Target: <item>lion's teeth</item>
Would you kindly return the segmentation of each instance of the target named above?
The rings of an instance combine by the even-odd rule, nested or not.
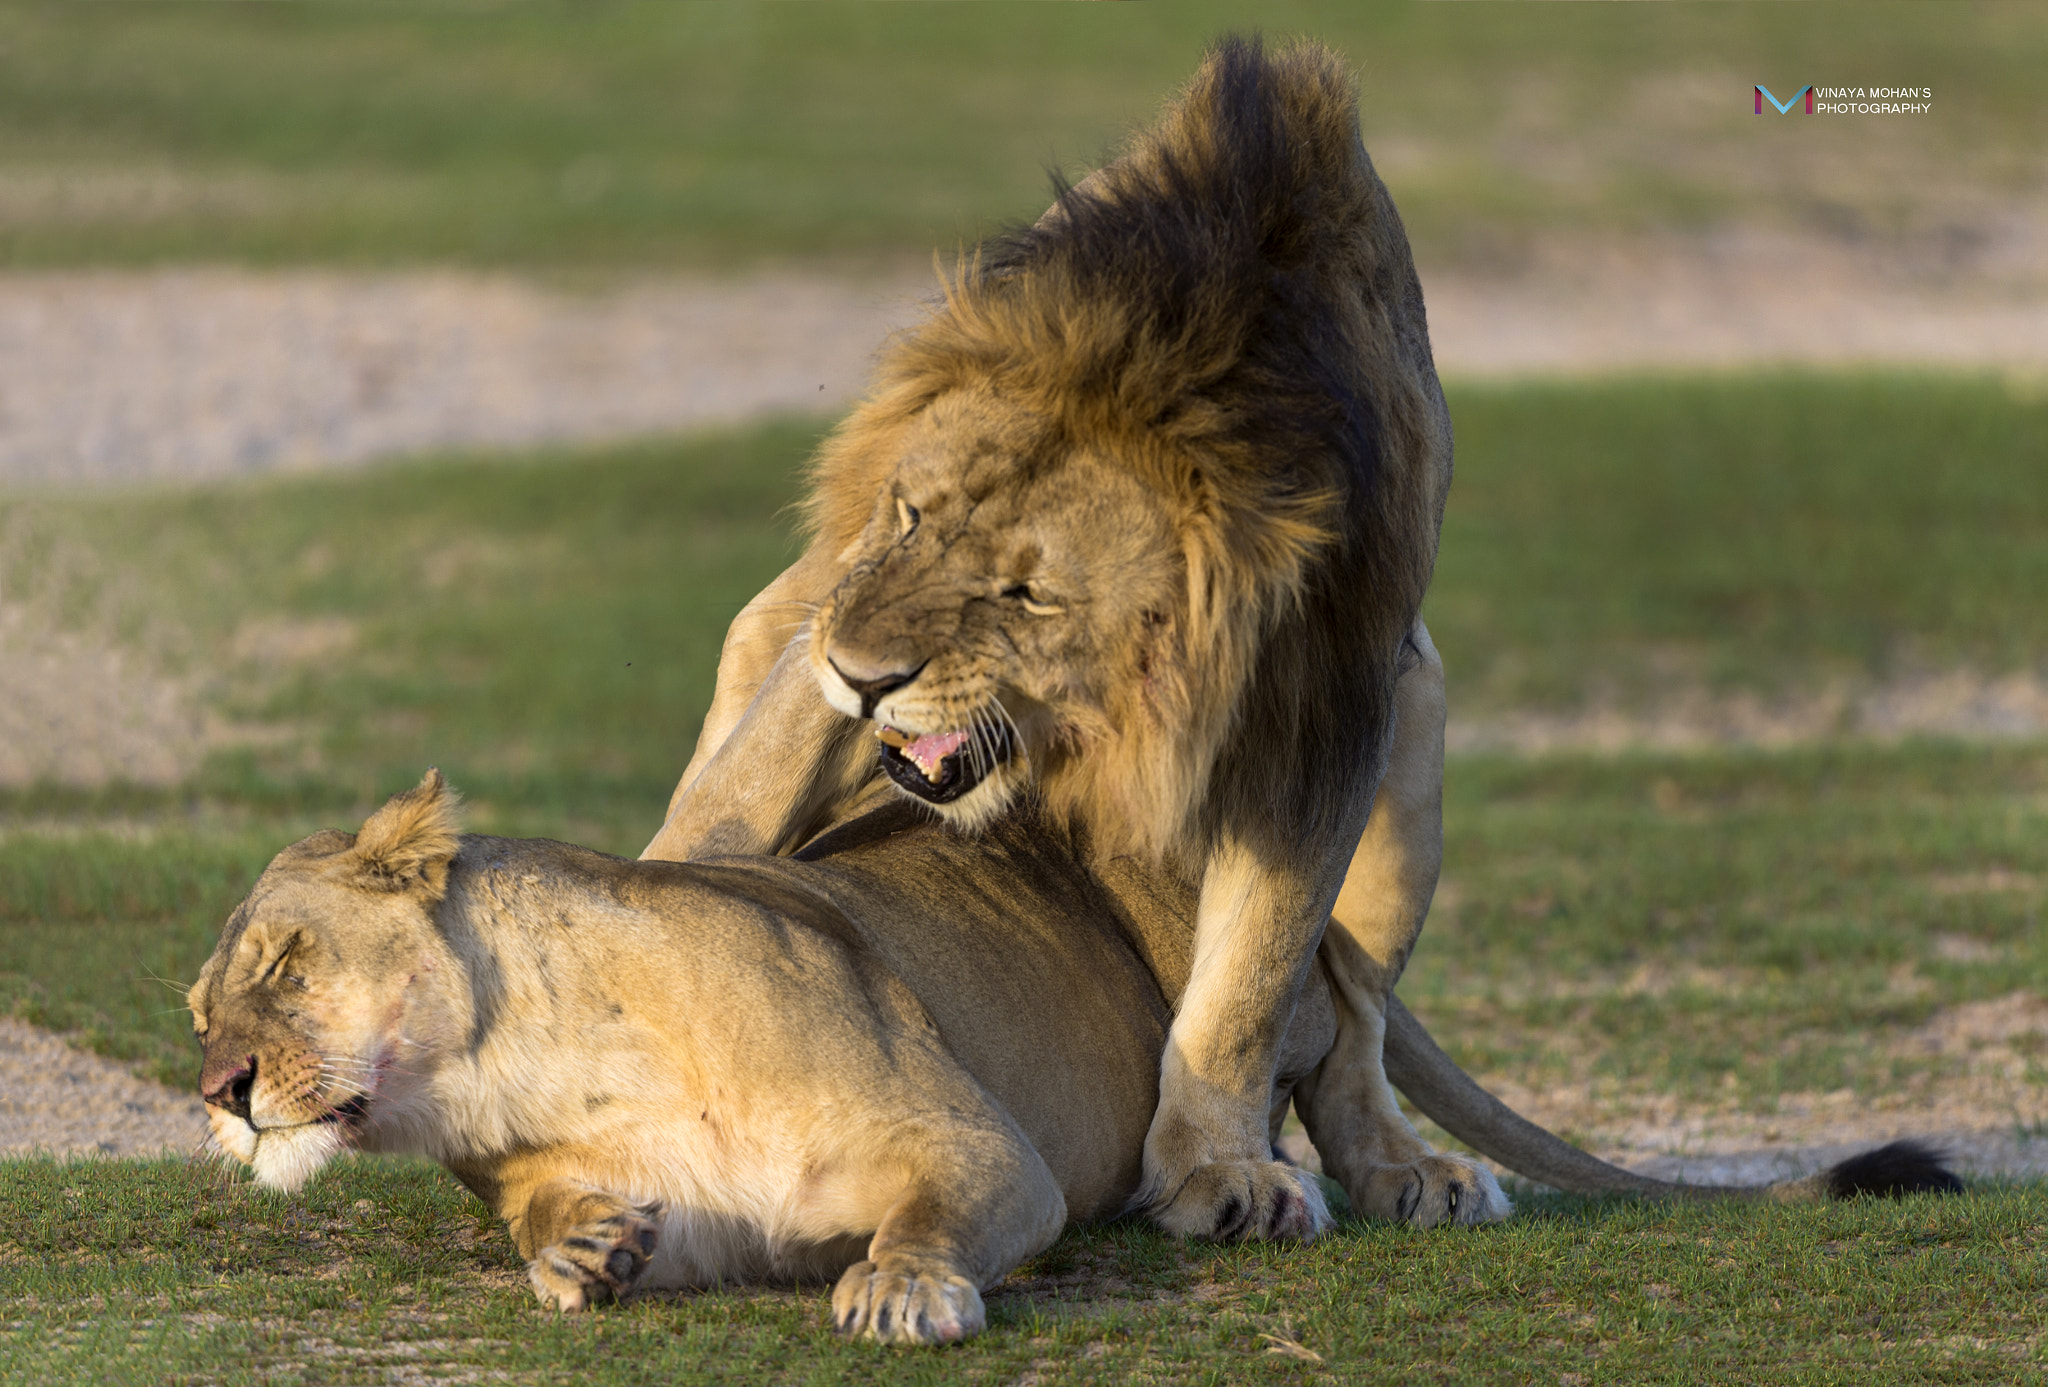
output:
[[[935,784],[942,779],[945,759],[965,745],[969,738],[965,731],[940,734],[926,734],[915,738],[899,752],[912,761],[929,782]]]

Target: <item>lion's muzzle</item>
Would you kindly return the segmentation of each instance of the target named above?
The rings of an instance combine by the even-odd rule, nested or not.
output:
[[[929,662],[920,662],[914,669],[851,673],[841,664],[840,659],[828,655],[827,664],[859,701],[859,716],[864,719],[872,718],[880,699],[911,684]]]

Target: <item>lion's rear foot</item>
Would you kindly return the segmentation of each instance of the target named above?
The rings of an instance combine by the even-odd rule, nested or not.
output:
[[[1175,1235],[1224,1241],[1311,1240],[1335,1225],[1313,1174],[1276,1161],[1222,1161],[1198,1166],[1170,1197],[1151,1205],[1151,1214],[1163,1229]]]
[[[620,1206],[576,1225],[536,1254],[528,1265],[529,1278],[541,1302],[567,1312],[579,1311],[599,1301],[623,1296],[644,1271],[657,1243],[659,1206]]]
[[[985,1325],[985,1311],[977,1286],[953,1268],[926,1258],[884,1255],[879,1261],[862,1261],[848,1268],[837,1284],[832,1299],[833,1324],[843,1336],[861,1336],[887,1343],[926,1345],[955,1342],[979,1332]]]
[[[1355,1212],[1365,1216],[1404,1223],[1419,1229],[1442,1225],[1469,1226],[1499,1221],[1511,1214],[1511,1205],[1492,1172],[1474,1159],[1455,1154],[1441,1153],[1429,1155],[1405,1164],[1373,1166],[1349,1190]]]

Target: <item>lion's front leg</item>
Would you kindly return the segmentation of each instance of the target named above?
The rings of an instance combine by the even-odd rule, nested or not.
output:
[[[1445,704],[1442,664],[1425,627],[1418,621],[1408,643],[1412,661],[1398,680],[1391,754],[1365,831],[1352,858],[1321,952],[1339,1019],[1335,1043],[1319,1069],[1296,1089],[1296,1106],[1328,1174],[1343,1185],[1357,1213],[1421,1226],[1486,1223],[1507,1216],[1509,1204],[1489,1169],[1466,1156],[1434,1152],[1403,1115],[1383,1067],[1385,1005],[1417,941],[1437,884],[1443,854],[1442,801]]]
[[[874,752],[859,735],[860,725],[829,707],[819,691],[805,652],[809,613],[831,587],[830,567],[813,551],[775,580],[733,620],[722,651],[715,695],[692,759],[673,794],[665,822],[641,856],[645,859],[680,861],[721,853],[767,854],[791,850],[834,814],[874,772]]]
[[[1194,966],[1162,1059],[1160,1102],[1145,1142],[1143,1203],[1164,1229],[1177,1235],[1229,1239],[1312,1238],[1333,1224],[1320,1191],[1311,1175],[1272,1158],[1267,1128],[1276,1057],[1324,922],[1335,882],[1322,889],[1312,876],[1266,863],[1240,844],[1225,842],[1209,858],[1198,906]]]

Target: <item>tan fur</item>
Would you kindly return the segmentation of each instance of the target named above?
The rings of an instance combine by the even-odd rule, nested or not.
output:
[[[232,917],[189,999],[205,1054],[201,1079],[217,1144],[271,1186],[296,1189],[342,1149],[410,1152],[441,1160],[506,1220],[541,1300],[568,1310],[628,1289],[839,1275],[834,1317],[843,1330],[914,1343],[955,1339],[982,1326],[980,1291],[1055,1237],[1065,1220],[1113,1216],[1133,1197],[1172,1006],[1186,977],[1189,891],[1125,861],[1091,873],[1084,845],[1025,813],[967,840],[886,802],[789,858],[729,858],[698,864],[629,862],[554,843],[456,835],[452,799],[433,772],[354,835],[325,832],[279,854]],[[1334,1018],[1319,978],[1297,1008],[1275,1075],[1281,1097],[1329,1050]],[[1252,1215],[1306,1229],[1325,1216],[1315,1182],[1298,1172]],[[433,866],[394,891],[387,868],[395,859]],[[994,968],[979,941],[1006,940]]]
[[[792,858],[727,858],[696,864],[629,862],[557,843],[457,835],[453,798],[432,771],[352,835],[326,831],[280,853],[235,912],[188,999],[204,1054],[200,1083],[217,1145],[272,1187],[295,1190],[344,1149],[416,1153],[441,1161],[506,1221],[540,1301],[570,1311],[635,1289],[838,1276],[832,1314],[841,1331],[906,1343],[945,1342],[983,1326],[980,1291],[1055,1237],[1064,1221],[1114,1215],[1136,1194],[1168,1026],[1200,961],[1187,948],[1195,893],[1129,857],[1107,859],[1026,809],[966,839],[895,803],[863,808]],[[1446,1058],[1390,997],[1386,1056],[1419,1106],[1473,1144],[1531,1176],[1572,1189],[1789,1199],[1955,1186],[1925,1152],[1890,1149],[1876,1165],[1753,1190],[1689,1190],[1608,1167],[1507,1111]],[[1351,1070],[1328,944],[1276,1049],[1273,1123],[1294,1098],[1311,1124]],[[1365,1187],[1410,1222],[1467,1221],[1500,1192],[1440,1156],[1372,1170]],[[1325,1215],[1316,1183],[1291,1169],[1284,1184],[1222,1160],[1202,1166],[1203,1196],[1235,1207],[1231,1224],[1312,1230]],[[423,867],[392,887],[394,860]]]
[[[1396,685],[1404,660],[1438,671],[1418,618],[1450,474],[1451,432],[1430,356],[1422,299],[1398,216],[1359,142],[1352,82],[1334,56],[1306,44],[1273,56],[1225,43],[1153,130],[1018,236],[985,249],[948,282],[943,304],[884,351],[876,393],[828,440],[813,469],[811,549],[733,624],[710,717],[647,858],[789,850],[839,813],[876,765],[868,716],[911,735],[968,732],[976,765],[1013,753],[940,812],[961,829],[985,829],[1026,792],[1106,855],[1136,853],[1196,886],[1195,973],[1163,1057],[1161,1105],[1146,1144],[1147,1200],[1163,1226],[1186,1234],[1271,1236],[1303,1230],[1233,1220],[1293,1181],[1266,1154],[1274,1055],[1334,904],[1346,940],[1340,1050],[1353,1070],[1307,1119],[1359,1208],[1424,1222],[1499,1217],[1504,1199],[1404,1208],[1386,1189],[1492,1182],[1471,1162],[1432,1155],[1398,1114],[1380,1066],[1380,1018],[1434,890],[1435,857],[1400,845],[1439,833],[1428,765],[1441,751],[1441,684],[1419,698],[1399,828],[1366,828],[1398,726]]]

